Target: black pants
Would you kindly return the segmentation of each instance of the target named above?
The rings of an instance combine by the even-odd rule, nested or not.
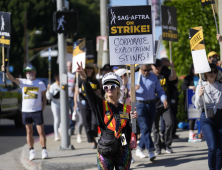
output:
[[[165,129],[164,137],[164,141],[166,146],[170,146],[172,142],[172,137],[173,125],[173,116],[170,108],[164,109],[164,107],[161,107],[156,109],[155,119],[153,125],[154,144],[155,147],[159,149],[161,149],[161,143],[159,131],[159,124],[160,116],[162,115],[164,121],[166,126]]]
[[[86,133],[88,141],[88,142],[92,143],[90,142],[95,142],[94,137],[97,137],[98,135],[98,126],[96,118],[91,109],[89,105],[88,104],[84,105],[83,106],[81,102],[80,103],[79,109],[81,110],[79,110],[82,115],[83,120],[83,124],[85,128]]]

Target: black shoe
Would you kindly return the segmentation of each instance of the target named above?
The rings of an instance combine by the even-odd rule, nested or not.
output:
[[[161,149],[156,149],[155,154],[156,155],[160,155],[161,153]]]
[[[172,136],[173,139],[179,139],[179,136],[175,134],[175,135]]]
[[[97,149],[97,142],[95,142],[95,144],[91,146],[91,149]]]
[[[162,147],[162,148],[166,150],[166,146],[164,142],[163,141],[161,145]]]
[[[166,152],[167,153],[173,153],[173,151],[171,147],[170,146],[166,146],[166,150],[165,148]]]

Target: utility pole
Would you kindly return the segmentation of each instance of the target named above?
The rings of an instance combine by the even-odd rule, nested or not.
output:
[[[152,5],[152,0],[147,0],[147,5]]]
[[[222,10],[219,9],[222,9],[222,1],[220,0],[218,0],[217,2],[218,6],[217,4],[218,8],[217,12],[218,10],[219,24],[219,33],[222,34]],[[220,51],[222,51],[222,47],[222,43],[220,43]],[[222,62],[222,52],[220,54],[220,59]]]
[[[67,105],[68,107],[68,81],[67,74],[66,57],[67,59],[66,42],[65,35],[64,33],[60,33],[59,35],[58,33],[58,49],[59,53],[58,54],[59,60],[59,64],[60,92],[60,99],[61,127],[61,131],[62,135],[61,140],[61,145],[59,149],[63,150],[70,149],[74,149],[72,145],[70,145],[70,133],[68,133],[69,129],[69,111]],[[57,11],[63,11],[65,6],[65,0],[57,0]]]
[[[107,36],[107,43],[108,41],[107,26],[107,19],[108,21],[107,16],[107,0],[100,0],[100,26],[101,26],[100,28],[101,36]],[[103,51],[103,55],[102,66],[103,66],[108,63],[109,63],[109,58],[108,51]]]

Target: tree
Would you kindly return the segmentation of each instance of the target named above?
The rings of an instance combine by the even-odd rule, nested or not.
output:
[[[29,48],[29,57],[30,57],[37,53],[39,48],[46,47],[57,44],[57,34],[53,32],[53,12],[56,11],[56,4],[51,1],[41,0],[3,0],[5,1],[0,1],[1,11],[11,12],[11,37],[10,60],[10,65],[14,66],[14,73],[12,73],[14,76],[18,76],[22,74],[24,59],[24,48],[25,40],[24,31],[25,11],[27,14],[27,30],[30,35],[28,44]],[[72,37],[74,41],[85,36],[87,40],[91,40],[96,41],[96,36],[100,34],[99,0],[69,0],[70,8],[78,12],[79,20],[79,30],[76,36]],[[34,59],[32,63],[37,69],[37,77],[48,77],[48,62],[46,58],[39,58]],[[52,60],[52,72],[58,71],[58,65],[56,64],[57,58],[53,57]],[[42,31],[42,35],[36,35],[32,33],[36,30]]]
[[[202,7],[200,1],[198,0],[178,0],[174,1],[165,1],[164,5],[168,6],[172,6],[177,8],[177,24],[178,38],[178,42],[172,42],[172,56],[175,66],[176,71],[178,75],[187,75],[192,62],[191,49],[190,50],[189,35],[189,29],[193,27],[202,26],[203,28],[205,46],[207,54],[208,54],[209,50],[218,52],[219,54],[219,45],[216,38],[216,29],[212,10],[211,5],[209,5]],[[168,41],[164,41],[165,46],[167,50],[168,55],[169,57],[169,45]]]

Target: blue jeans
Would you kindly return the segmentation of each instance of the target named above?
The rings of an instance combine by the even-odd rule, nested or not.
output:
[[[222,117],[221,113],[213,118],[206,118],[204,112],[202,112],[200,119],[201,126],[203,134],[206,140],[208,147],[208,162],[209,170],[221,170],[221,160],[222,142]]]
[[[73,130],[75,129],[75,121],[72,120],[72,116],[74,104],[74,99],[73,98],[69,98],[69,105],[71,112],[70,126],[70,129]]]
[[[137,104],[137,108],[138,118],[138,123],[142,134],[140,138],[139,147],[142,150],[146,149],[144,148],[146,147],[149,153],[150,152],[155,150],[153,142],[151,137],[151,133],[152,127],[155,117],[156,109],[155,102],[153,103],[147,104],[141,103]]]

